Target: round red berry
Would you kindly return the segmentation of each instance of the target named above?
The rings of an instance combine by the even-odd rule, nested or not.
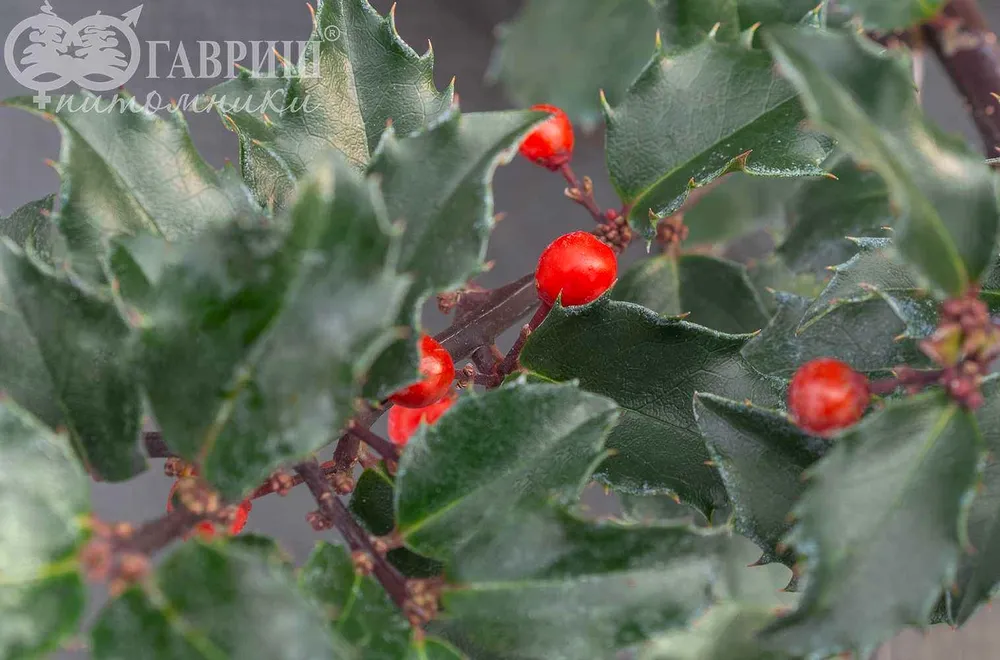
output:
[[[860,420],[870,401],[870,394],[867,377],[853,370],[847,363],[831,358],[820,358],[805,363],[794,373],[788,392],[788,404],[791,415],[799,427],[812,434],[823,436],[852,425]]]
[[[433,425],[452,405],[455,401],[455,396],[448,396],[433,404],[422,408],[408,408],[397,406],[390,409],[388,419],[388,434],[391,441],[399,447],[405,446],[414,432],[421,423],[429,425]]]
[[[411,408],[421,408],[429,405],[443,398],[448,392],[455,377],[455,370],[453,361],[449,353],[436,341],[431,337],[424,334],[419,343],[420,358],[419,369],[422,379],[418,382],[392,395],[390,399],[395,405]]]
[[[539,297],[551,306],[561,294],[561,304],[565,306],[583,305],[599,298],[613,285],[617,277],[617,258],[613,250],[588,232],[579,231],[562,236],[554,241],[545,249],[540,257],[535,277]]]
[[[554,171],[558,170],[571,160],[574,143],[574,135],[572,125],[566,113],[558,107],[543,104],[532,106],[532,110],[548,112],[553,115],[540,124],[526,136],[519,149],[522,156],[535,163]]]

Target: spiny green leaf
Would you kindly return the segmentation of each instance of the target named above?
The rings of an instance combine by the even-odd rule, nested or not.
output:
[[[348,552],[342,547],[322,542],[314,549],[299,575],[300,589],[328,610],[333,630],[358,649],[364,651],[363,656],[366,660],[398,660],[406,655],[410,642],[411,627],[398,608],[379,584],[371,577],[358,573]]]
[[[57,167],[62,180],[60,211],[53,217],[66,241],[73,268],[86,276],[98,277],[98,256],[103,253],[105,238],[147,231],[174,240],[239,217],[255,217],[260,212],[235,170],[215,171],[195,150],[180,110],[168,111],[164,117],[149,113],[132,97],[120,92],[115,99],[102,100],[87,92],[71,97],[54,113],[39,111],[30,97],[11,99],[5,104],[38,114],[55,122],[63,137],[61,161]]]
[[[439,624],[442,634],[473,656],[554,660],[614,657],[614,650],[641,642],[664,629],[682,626],[727,590],[718,575],[728,559],[733,540],[725,530],[698,530],[679,523],[644,527],[584,521],[553,507],[508,510],[506,519],[488,527],[460,550],[446,572],[453,583],[443,594],[444,611]]]
[[[390,221],[402,224],[399,269],[414,279],[399,324],[418,328],[418,307],[427,296],[458,287],[483,270],[483,262],[494,221],[492,179],[497,166],[508,160],[521,135],[546,115],[538,112],[461,113],[456,106],[428,130],[402,138],[393,130],[387,131],[369,168],[369,175],[380,183]],[[374,381],[366,387],[365,394],[372,398],[383,398],[399,387],[416,380],[418,358],[415,332],[405,341],[398,342],[373,367]],[[401,366],[410,368],[405,377],[399,377]]]
[[[397,35],[393,13],[386,17],[379,15],[366,0],[320,0],[316,8],[313,35],[297,67],[285,70],[282,77],[254,77],[249,71],[208,91],[203,97],[217,108],[240,137],[242,170],[245,178],[262,203],[282,207],[288,200],[296,180],[307,175],[331,146],[340,151],[355,166],[362,169],[368,163],[389,123],[403,136],[423,128],[450,107],[454,94],[451,85],[442,93],[434,87],[432,50],[420,56]]]
[[[621,276],[612,293],[614,299],[637,303],[665,316],[688,314],[687,320],[721,332],[744,333],[760,330],[767,324],[768,317],[743,265],[709,256],[697,255],[665,256],[641,261]]]
[[[361,658],[344,639],[331,630],[319,607],[309,601],[296,587],[292,573],[285,567],[269,561],[258,553],[216,543],[208,545],[193,541],[182,546],[163,562],[144,592],[135,586],[105,607],[91,633],[92,653],[97,660],[134,660],[140,652],[155,660],[225,659],[314,660],[318,658]]]
[[[690,231],[684,246],[727,243],[759,229],[766,229],[777,232],[783,231],[786,223],[786,203],[808,179],[776,179],[748,176],[741,173],[733,173],[684,212],[683,220]]]
[[[824,281],[811,273],[794,273],[779,256],[772,255],[762,260],[752,262],[748,267],[748,274],[769,317],[773,317],[779,307],[775,292],[782,292],[794,294],[809,299],[815,298],[824,289]]]
[[[811,484],[794,511],[798,521],[789,539],[807,557],[806,589],[799,609],[767,629],[767,644],[796,655],[813,654],[821,658],[842,651],[868,651],[904,626],[925,624],[941,591],[953,575],[964,534],[964,509],[976,480],[984,448],[973,416],[949,401],[943,393],[937,392],[892,402],[838,439],[831,451],[810,470]]]
[[[54,207],[55,195],[50,195],[42,199],[27,204],[14,211],[11,215],[5,218],[0,218],[0,236],[6,237],[23,249],[38,256],[43,261],[50,262],[53,250],[57,241],[56,230],[51,218],[51,214]]]
[[[88,478],[71,450],[68,436],[54,434],[9,401],[0,402],[0,512],[0,615],[0,657],[4,660],[39,656],[53,650],[75,630],[84,610],[85,590],[75,555],[85,537],[85,517],[89,511]]]
[[[678,210],[692,188],[704,185],[731,171],[740,171],[759,176],[807,176],[823,174],[819,166],[831,150],[828,139],[801,127],[805,115],[793,88],[776,76],[771,58],[765,53],[707,38],[701,44],[673,55],[661,49],[632,86],[621,103],[603,108],[607,125],[607,159],[612,181],[630,212],[629,221],[648,238],[652,236],[656,219]],[[709,101],[727,109],[724,113],[706,114],[704,108]]]
[[[614,399],[622,409],[622,419],[606,443],[615,453],[598,468],[597,478],[616,489],[637,494],[672,492],[707,515],[728,501],[717,471],[706,463],[709,459],[693,416],[692,399],[695,392],[710,392],[739,399],[748,398],[762,405],[775,405],[780,398],[775,383],[755,371],[739,354],[749,337],[745,335],[727,335],[675,319],[667,319],[637,305],[602,299],[584,307],[554,308],[540,327],[529,338],[520,358],[526,368],[554,381],[578,380],[583,389]]]
[[[239,222],[214,231],[175,251],[177,256],[161,275],[155,303],[144,316],[138,357],[146,390],[167,444],[182,457],[201,463],[202,473],[226,497],[235,498],[256,485],[281,464],[322,447],[352,413],[368,366],[397,334],[394,324],[408,281],[394,273],[396,242],[386,234],[384,217],[375,191],[339,157],[327,161],[304,186],[291,213],[290,227]],[[189,365],[199,365],[193,376]]]
[[[829,312],[808,325],[801,324],[812,301],[796,295],[779,292],[774,295],[779,306],[777,313],[763,332],[752,339],[743,350],[743,355],[753,367],[765,374],[789,378],[799,366],[809,360],[821,357],[832,357],[845,361],[862,372],[877,372],[891,369],[903,363],[920,363],[925,360],[912,340],[905,337],[906,325],[889,305],[874,294],[859,300],[838,302]]]
[[[668,47],[677,49],[696,45],[710,34],[717,40],[735,41],[739,38],[740,26],[737,4],[738,0],[651,0],[658,17],[660,40]]]
[[[769,25],[778,23],[797,24],[811,11],[815,9],[824,0],[738,0],[738,6],[742,27],[749,28],[758,23]]]
[[[1000,214],[993,171],[964,143],[943,133],[927,121],[920,110],[907,61],[891,53],[885,53],[853,32],[828,31],[804,28],[775,27],[766,33],[768,44],[784,74],[799,90],[811,119],[837,139],[841,148],[885,179],[892,200],[900,210],[900,220],[895,223],[894,239],[900,252],[930,282],[938,294],[959,295],[991,265]]]
[[[396,529],[395,510],[395,488],[393,479],[380,468],[369,468],[362,473],[357,482],[350,501],[350,510],[362,523],[369,532],[377,536],[386,536]],[[419,555],[407,548],[396,548],[388,552],[387,557],[403,574],[410,577],[425,578],[440,575],[444,567],[438,562]]]
[[[932,18],[943,8],[945,0],[848,0],[847,6],[861,17],[863,25],[866,29],[875,29],[887,31],[901,30]]]
[[[789,514],[804,490],[803,473],[826,453],[829,443],[803,433],[784,414],[706,394],[695,394],[694,412],[709,452],[725,484],[734,508],[736,529],[759,545],[763,553],[760,563],[779,561],[792,567],[795,561],[794,554],[779,548],[779,544],[790,528]]]
[[[64,272],[54,272],[7,241],[0,248],[0,387],[12,398],[52,428],[66,427],[83,462],[105,481],[123,481],[144,470],[144,461],[136,445],[141,426],[142,407],[139,388],[126,352],[130,330],[112,301],[102,294],[83,287]]]
[[[433,558],[446,559],[460,546],[488,525],[488,521],[501,517],[525,498],[553,493],[575,499],[588,479],[594,465],[604,456],[604,438],[617,419],[617,408],[610,400],[583,392],[571,385],[537,384],[515,384],[482,394],[463,397],[433,426],[422,426],[410,440],[402,457],[397,475],[396,505],[398,529],[409,548]]]
[[[773,608],[724,603],[709,610],[704,617],[694,621],[690,630],[677,632],[654,641],[641,651],[638,660],[792,660],[792,656],[762,648],[757,638],[759,632],[775,619]]]
[[[885,237],[885,227],[892,225],[896,219],[889,198],[889,192],[884,180],[877,173],[859,168],[851,161],[845,160],[831,170],[836,180],[824,178],[808,182],[801,187],[788,206],[792,227],[777,251],[794,271],[817,270],[846,261],[857,250],[848,237]]]

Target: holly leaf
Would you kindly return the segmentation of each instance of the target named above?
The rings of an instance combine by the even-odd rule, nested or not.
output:
[[[809,299],[815,298],[824,289],[824,281],[811,273],[794,273],[779,256],[773,255],[748,265],[748,274],[770,319],[777,313],[779,307],[776,297],[776,292],[790,293]]]
[[[177,257],[161,274],[154,306],[143,316],[138,358],[146,391],[167,444],[180,455],[201,465],[201,472],[225,497],[235,499],[258,484],[282,464],[321,448],[352,413],[369,366],[399,333],[394,324],[408,281],[396,273],[397,239],[387,235],[385,217],[375,190],[338,157],[327,161],[303,187],[288,222],[264,225],[238,222],[206,234],[183,248],[175,248]],[[200,365],[194,376],[188,366]]]
[[[738,39],[740,34],[740,24],[738,10],[738,0],[651,0],[658,17],[660,40],[675,50],[696,45],[709,35],[721,40],[734,41]]]
[[[447,110],[454,99],[453,86],[438,92],[433,80],[433,54],[430,48],[420,56],[398,36],[393,12],[383,18],[366,0],[320,0],[316,8],[313,33],[297,67],[287,67],[280,76],[256,76],[245,70],[236,78],[213,88],[203,95],[206,102],[214,106],[240,138],[242,174],[262,203],[281,209],[289,199],[295,182],[324,161],[330,146],[340,151],[353,166],[362,169],[370,161],[389,123],[402,136],[422,129]]]
[[[459,550],[446,571],[451,582],[442,593],[443,612],[438,624],[441,633],[472,656],[554,660],[613,657],[616,650],[635,644],[667,629],[684,625],[727,590],[718,575],[727,563],[733,540],[725,530],[700,530],[679,523],[638,527],[610,522],[590,523],[552,506],[509,510],[505,519],[489,526]]]
[[[995,174],[972,149],[929,123],[920,110],[907,61],[889,52],[881,52],[874,44],[851,32],[775,27],[764,35],[784,74],[799,90],[811,120],[838,140],[839,147],[884,178],[892,201],[900,211],[893,238],[899,251],[941,295],[961,295],[991,263],[1000,214],[995,188]]]
[[[359,657],[345,639],[331,630],[320,609],[296,588],[292,572],[285,566],[268,560],[259,553],[217,543],[189,542],[180,547],[163,562],[144,589],[134,586],[104,608],[91,633],[91,649],[95,659],[132,659],[143,649],[154,652],[156,658],[166,660],[230,658],[296,660]]]
[[[492,179],[496,167],[509,160],[521,135],[547,115],[537,112],[462,113],[455,107],[428,130],[405,137],[398,137],[394,130],[387,131],[369,168],[369,175],[379,182],[390,220],[402,226],[399,268],[414,280],[399,324],[419,328],[418,309],[427,296],[462,286],[473,276],[484,270],[483,262],[494,221],[492,193]],[[371,398],[383,398],[400,387],[416,380],[418,357],[415,331],[408,340],[399,342],[383,356],[373,368],[379,388],[370,383],[364,393]],[[400,364],[410,368],[405,378],[389,376],[400,372]]]
[[[556,494],[567,499],[575,499],[586,484],[594,465],[604,457],[604,440],[617,419],[617,408],[612,401],[583,392],[571,385],[539,384],[513,384],[480,395],[462,397],[434,426],[421,426],[410,440],[398,466],[396,502],[397,528],[408,548],[432,558],[446,560],[461,545],[526,498]]]
[[[886,229],[896,221],[889,198],[889,190],[883,179],[873,171],[862,169],[847,159],[831,170],[836,179],[823,178],[805,183],[788,204],[788,213],[792,226],[777,252],[794,271],[814,271],[847,261],[857,250],[850,237],[885,237]]]
[[[759,330],[767,324],[768,317],[744,266],[730,261],[702,255],[666,255],[641,261],[622,275],[612,291],[612,297],[617,300],[637,303],[665,316],[688,314],[687,320],[721,332],[744,333]]]
[[[37,256],[43,261],[50,263],[53,250],[57,241],[56,230],[51,219],[52,212],[54,207],[55,195],[50,195],[42,199],[27,204],[19,208],[6,218],[0,218],[0,236],[6,237],[19,247],[28,251]]]
[[[630,88],[622,101],[613,107],[605,101],[604,112],[607,125],[607,160],[612,182],[625,205],[630,209],[629,220],[646,238],[652,238],[657,220],[678,210],[693,188],[703,186],[727,173],[737,171],[759,176],[810,176],[823,174],[820,164],[830,152],[830,140],[801,126],[805,115],[793,87],[776,76],[769,54],[734,43],[722,43],[710,38],[689,49],[673,54],[661,46],[648,66]],[[725,113],[708,116],[703,110],[707,98],[728,108]]]
[[[887,31],[902,30],[933,18],[943,8],[945,0],[850,0],[847,4],[862,20],[865,29]]]
[[[782,231],[786,224],[786,204],[806,180],[761,178],[734,173],[728,176],[684,212],[683,220],[689,231],[684,246],[726,244],[757,230]]]
[[[738,7],[742,26],[748,29],[758,23],[765,25],[780,23],[797,24],[821,3],[816,0],[738,0]]]
[[[86,536],[85,523],[89,510],[89,480],[72,451],[68,437],[52,432],[10,401],[2,401],[0,407],[0,489],[0,558],[0,658],[8,659],[40,656],[55,650],[76,628],[83,614],[86,595],[76,556]]]
[[[846,362],[859,371],[871,373],[889,370],[901,364],[918,364],[925,361],[914,342],[906,336],[906,325],[886,302],[874,294],[858,300],[838,301],[827,313],[806,325],[803,321],[811,303],[808,299],[792,294],[779,292],[774,294],[778,305],[777,313],[766,328],[746,345],[742,355],[754,368],[768,375],[787,378],[804,362],[821,357],[833,357]]]
[[[4,104],[37,114],[55,123],[63,137],[61,161],[56,167],[62,181],[60,211],[52,216],[66,242],[73,268],[85,276],[100,277],[99,255],[104,254],[104,241],[113,236],[150,232],[173,241],[236,218],[260,216],[260,211],[234,170],[215,171],[195,150],[181,111],[175,109],[161,116],[147,112],[137,100],[121,91],[114,99],[103,100],[86,91],[68,98],[54,113],[39,110],[31,97],[12,98]]]
[[[370,533],[376,536],[387,536],[396,529],[395,510],[395,482],[382,468],[369,468],[364,471],[358,479],[349,504],[350,510],[361,522]],[[441,563],[421,556],[407,548],[394,548],[387,553],[387,557],[391,563],[405,575],[410,577],[427,578],[440,575],[443,569]]]
[[[7,241],[0,248],[0,297],[4,302],[0,314],[0,388],[49,427],[67,429],[75,449],[91,471],[108,481],[123,481],[141,472],[146,464],[137,446],[142,410],[139,389],[125,347],[131,332],[113,302],[104,293],[89,290],[64,271],[55,272]]]
[[[523,366],[552,381],[578,380],[582,389],[611,398],[621,407],[621,420],[606,443],[614,453],[597,469],[596,478],[617,490],[635,494],[673,493],[708,516],[714,509],[727,503],[725,488],[716,470],[706,463],[710,460],[693,416],[692,401],[695,392],[709,392],[740,399],[748,398],[762,405],[775,405],[780,397],[775,384],[753,369],[739,354],[750,336],[723,334],[676,319],[666,319],[638,305],[601,299],[589,305],[569,308],[555,307],[540,327],[529,338],[520,356]]]
[[[982,390],[986,403],[976,411],[976,419],[985,441],[989,454],[982,478],[968,513],[968,544],[961,556],[953,585],[944,590],[946,619],[955,625],[963,625],[976,613],[980,606],[991,599],[1000,580],[997,558],[1000,547],[1000,464],[997,460],[1000,438],[1000,379],[996,375],[992,375],[983,382]]]
[[[638,660],[793,660],[791,655],[764,649],[757,639],[759,632],[775,619],[773,608],[758,606],[744,606],[726,603],[710,609],[705,616],[693,623],[691,630],[681,631],[656,640],[641,652]]]
[[[774,623],[765,633],[768,645],[796,655],[828,656],[838,652],[870,649],[905,626],[926,624],[943,586],[955,571],[964,532],[964,508],[976,480],[983,452],[982,441],[973,416],[948,400],[943,393],[937,392],[890,402],[851,431],[841,436],[827,455],[810,470],[810,486],[794,511],[798,521],[789,539],[806,557],[807,585],[798,610]]]
[[[709,394],[695,394],[694,412],[706,446],[725,484],[730,499],[733,503],[736,530],[754,541],[764,551],[758,563],[764,564],[778,561],[792,567],[795,562],[795,555],[779,545],[791,526],[789,514],[805,489],[802,473],[826,453],[829,443],[803,433],[782,413],[728,400]]]

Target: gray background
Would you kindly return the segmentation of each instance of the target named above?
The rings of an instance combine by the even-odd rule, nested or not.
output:
[[[464,110],[488,110],[508,107],[500,89],[486,85],[483,78],[493,46],[493,26],[515,15],[519,0],[399,0],[396,18],[401,35],[421,52],[428,39],[435,45],[437,85],[443,87],[454,74]],[[508,214],[493,235],[489,254],[498,264],[483,280],[488,285],[502,284],[530,271],[541,249],[553,238],[591,222],[583,211],[562,198],[562,180],[519,160],[497,171],[495,192],[497,210]],[[137,30],[140,40],[182,40],[192,48],[196,40],[306,40],[311,21],[304,2],[283,0],[147,0]],[[58,159],[59,139],[56,129],[31,115],[0,107],[0,213],[5,215],[19,206],[58,190],[58,179],[43,159]],[[939,628],[929,635],[908,632],[881,651],[880,660],[927,660],[946,657],[974,660],[1000,657],[1000,630],[996,630],[997,617],[985,611],[960,632]],[[147,474],[126,484],[112,487],[98,484],[93,488],[96,512],[103,519],[141,521],[161,514],[171,482],[161,472],[158,460]],[[284,499],[272,496],[256,501],[247,529],[279,537],[293,555],[304,558],[318,537],[302,519],[311,506],[304,489],[298,489]],[[934,61],[928,62],[924,99],[928,111],[946,127],[976,141],[976,135],[960,104]],[[236,160],[236,140],[213,115],[188,116],[196,144],[208,160],[218,166],[227,158]],[[574,165],[579,174],[590,174],[598,184],[598,199],[608,206],[614,203],[603,160],[602,135],[579,136]],[[57,13],[71,22],[98,11],[119,16],[142,0],[51,0]],[[153,90],[168,98],[204,91],[211,82],[184,80],[145,80],[142,66],[128,86],[140,99]],[[0,34],[6,35],[19,21],[38,12],[40,0],[4,0],[0,13]],[[27,93],[4,69],[0,74],[0,98]],[[431,329],[442,329],[448,320],[433,311],[424,320]],[[995,0],[983,0],[995,26],[1000,23],[1000,11]],[[389,0],[372,0],[378,10],[388,11]],[[59,655],[83,658],[84,650]]]

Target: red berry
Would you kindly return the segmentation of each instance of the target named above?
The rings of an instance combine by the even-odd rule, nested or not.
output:
[[[421,408],[408,408],[396,406],[389,410],[388,425],[388,434],[391,441],[399,447],[405,446],[414,432],[421,423],[432,425],[455,403],[455,396],[448,396],[429,406]]]
[[[572,125],[565,112],[556,106],[542,104],[533,106],[531,110],[548,112],[552,114],[550,118],[540,124],[526,136],[519,148],[521,154],[530,161],[554,171],[558,170],[571,160],[574,143],[574,137]]]
[[[419,347],[421,357],[419,365],[419,370],[422,376],[422,380],[392,395],[390,399],[395,405],[411,408],[421,408],[429,405],[439,400],[447,394],[455,377],[455,370],[453,361],[450,355],[439,343],[425,334],[420,340]]]
[[[852,425],[859,421],[869,404],[870,396],[867,378],[842,361],[830,358],[820,358],[805,363],[794,374],[788,392],[788,403],[791,414],[797,425],[806,431],[815,435],[827,435]]]
[[[613,250],[590,233],[579,231],[562,236],[551,243],[543,252],[539,260],[535,278],[539,297],[551,306],[561,294],[561,304],[565,306],[583,305],[597,299],[613,285],[617,276],[617,258]]]

